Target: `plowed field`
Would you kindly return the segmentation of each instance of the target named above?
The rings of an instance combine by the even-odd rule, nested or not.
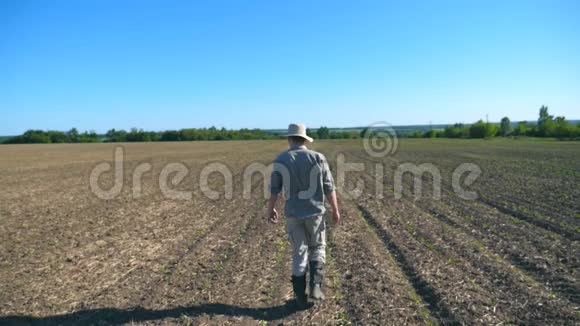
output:
[[[244,170],[254,162],[269,164],[277,153],[286,149],[285,141],[160,143],[124,144],[124,185],[119,196],[110,200],[98,199],[89,186],[90,171],[100,162],[112,162],[115,144],[5,145],[0,150],[0,324],[232,324],[276,324],[295,325],[314,324],[365,325],[440,324],[444,325],[533,324],[579,325],[580,321],[580,148],[578,142],[441,140],[401,140],[398,153],[380,158],[369,156],[359,141],[318,141],[311,147],[326,154],[335,173],[337,155],[344,155],[347,162],[363,163],[364,171],[346,173],[343,191],[351,191],[360,180],[366,186],[358,196],[339,195],[343,219],[339,226],[330,225],[327,269],[325,282],[326,302],[299,313],[291,305],[290,252],[283,225],[270,225],[265,218],[264,178],[254,174],[250,196],[243,197]],[[441,171],[441,199],[432,198],[434,178],[424,174],[422,198],[415,198],[412,175],[403,176],[403,197],[397,200],[394,192],[395,172],[401,163],[431,163]],[[199,182],[202,168],[217,161],[226,165],[232,173],[233,198],[209,199]],[[469,189],[478,192],[477,200],[464,200],[452,189],[452,172],[462,163],[477,164],[483,173]],[[160,189],[160,176],[167,163],[182,163],[189,171],[183,180],[171,188],[192,193],[191,200],[169,199]],[[142,175],[140,196],[135,196],[134,170],[145,162],[151,164],[152,169]],[[208,187],[217,191],[224,188],[224,178],[215,173],[210,175]],[[99,182],[105,187],[113,183],[113,173],[104,173]],[[377,164],[383,167],[383,173],[377,181]]]

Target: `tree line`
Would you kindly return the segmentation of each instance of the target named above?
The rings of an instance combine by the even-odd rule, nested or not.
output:
[[[2,143],[7,144],[41,143],[94,143],[99,141],[99,137],[95,131],[86,131],[81,133],[75,128],[73,128],[67,132],[57,131],[29,130],[18,136],[8,138]]]
[[[133,128],[130,131],[111,129],[103,135],[99,135],[93,131],[86,131],[80,134],[75,127],[66,132],[58,131],[29,130],[21,135],[7,139],[4,143],[8,144],[25,143],[82,143],[105,142],[145,142],[168,141],[188,141],[211,140],[246,140],[275,139],[276,135],[267,132],[259,129],[252,129],[228,130],[224,128],[220,129],[213,127],[198,129],[190,128],[178,130],[170,130],[159,132]]]
[[[111,129],[102,136],[93,131],[79,132],[75,127],[66,132],[58,131],[29,130],[21,135],[5,139],[3,143],[8,144],[39,143],[84,143],[107,142],[145,142],[168,141],[208,141],[231,140],[256,140],[279,139],[284,133],[271,132],[259,129],[246,129],[232,130],[221,128],[213,127],[209,128],[189,128],[177,130],[168,130],[159,132],[133,128],[128,131]],[[513,125],[508,117],[504,117],[499,124],[488,123],[480,120],[470,125],[466,125],[458,123],[441,130],[416,131],[400,135],[403,137],[418,138],[490,138],[498,136],[508,137],[513,136],[550,137],[576,139],[580,138],[580,124],[575,125],[561,116],[555,117],[550,115],[546,106],[541,106],[537,123],[530,123],[523,121]],[[314,139],[354,139],[364,137],[368,129],[359,132],[351,130],[332,130],[327,127],[323,126],[315,130],[308,129],[307,134]]]
[[[247,129],[231,130],[223,128],[219,129],[215,127],[209,128],[188,128],[177,130],[168,130],[159,132],[151,131],[146,131],[142,129],[133,128],[128,131],[124,130],[111,129],[103,135],[99,135],[93,131],[87,131],[80,133],[75,127],[66,132],[58,131],[29,130],[21,135],[9,138],[4,141],[5,144],[46,143],[84,143],[107,142],[147,142],[170,141],[210,141],[233,140],[256,140],[279,139],[283,133],[270,132],[259,129]],[[321,127],[314,131],[308,131],[309,136],[315,139],[351,139],[360,137],[357,132],[347,131],[332,131],[326,127]]]
[[[160,132],[152,132],[134,128],[129,131],[111,129],[105,135],[104,141],[109,142],[138,142],[161,141],[205,141],[234,140],[255,140],[274,139],[275,135],[259,129],[249,129],[231,130],[223,128],[219,129],[215,127],[209,128],[188,128],[177,130],[168,130]]]
[[[322,126],[314,131],[308,129],[306,134],[314,139],[355,139],[360,137],[362,135],[356,131],[331,131],[327,126]]]
[[[542,106],[539,111],[539,116],[536,123],[530,123],[526,121],[521,121],[514,125],[508,117],[504,117],[499,124],[490,123],[480,120],[470,125],[466,125],[458,123],[441,130],[416,131],[406,135],[411,138],[490,138],[498,136],[505,137],[517,137],[521,136],[536,137],[549,137],[563,139],[578,139],[580,136],[580,124],[575,125],[562,116],[555,117],[549,114],[548,107]]]

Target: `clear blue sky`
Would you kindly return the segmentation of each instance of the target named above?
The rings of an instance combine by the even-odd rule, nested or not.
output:
[[[360,126],[383,120],[397,125],[412,124],[472,122],[489,114],[490,120],[497,121],[506,115],[515,120],[535,120],[540,105],[547,104],[553,114],[580,119],[580,1],[545,0],[367,1],[310,0],[298,1],[223,1],[122,1],[118,0],[52,1],[2,0],[0,4],[0,135],[18,134],[30,128],[66,130],[73,126],[103,132],[110,128],[138,127],[153,130],[189,127],[284,128],[290,121],[302,121],[311,126]]]

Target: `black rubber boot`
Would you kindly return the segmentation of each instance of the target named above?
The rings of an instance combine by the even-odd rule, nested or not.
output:
[[[310,261],[310,290],[309,294],[311,299],[317,301],[325,300],[325,296],[322,290],[324,271],[324,263],[317,261]]]
[[[299,276],[292,276],[292,281],[293,289],[297,306],[298,309],[305,309],[307,308],[306,285],[306,275],[298,277]]]

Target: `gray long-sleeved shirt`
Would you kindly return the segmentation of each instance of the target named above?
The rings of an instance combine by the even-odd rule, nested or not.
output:
[[[303,145],[301,146],[293,146],[287,151],[280,154],[274,161],[273,171],[271,177],[270,191],[274,194],[278,194],[284,190],[286,201],[285,213],[286,217],[305,218],[319,216],[325,213],[325,196],[335,190],[334,181],[327,160],[323,154],[308,149]]]

